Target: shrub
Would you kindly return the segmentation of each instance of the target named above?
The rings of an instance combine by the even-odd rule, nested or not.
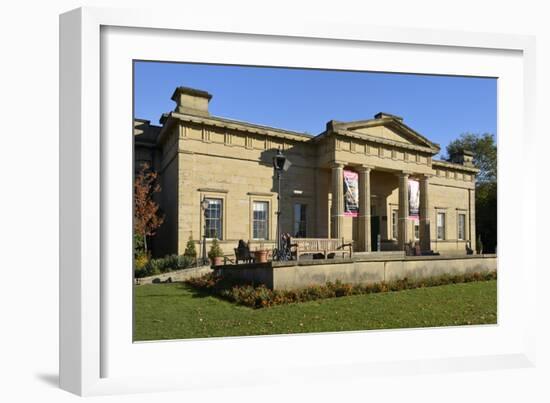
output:
[[[208,257],[212,260],[216,257],[221,257],[223,256],[223,252],[219,244],[218,238],[214,238],[211,245],[210,249],[208,253]]]
[[[136,254],[135,259],[135,268],[140,269],[144,268],[149,261],[149,254],[143,251],[141,251]]]
[[[134,274],[136,278],[146,277],[160,274],[170,272],[170,271],[184,269],[192,266],[194,262],[194,259],[183,255],[170,255],[163,258],[149,260],[146,264],[141,267],[138,266],[136,261],[136,268]]]
[[[195,259],[197,258],[197,253],[195,243],[192,238],[191,234],[186,244],[186,248],[183,255],[194,260]]]
[[[382,292],[395,291],[463,282],[495,280],[497,276],[496,271],[487,273],[470,273],[453,276],[445,275],[419,280],[414,280],[406,278],[388,283],[383,282],[363,285],[358,284],[354,285],[340,282],[328,282],[324,285],[311,286],[296,290],[271,290],[264,285],[244,284],[212,273],[199,277],[190,279],[185,282],[193,287],[232,302],[254,308],[270,307],[276,305],[310,301],[321,299]]]

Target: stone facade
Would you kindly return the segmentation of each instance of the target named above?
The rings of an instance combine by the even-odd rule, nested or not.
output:
[[[475,251],[475,177],[477,172],[468,153],[452,156],[454,162],[434,160],[440,147],[406,125],[401,117],[379,112],[373,119],[350,122],[329,121],[324,132],[314,136],[209,115],[208,106],[212,96],[203,91],[178,86],[172,98],[176,103],[175,110],[162,116],[160,127],[143,120],[135,119],[134,130],[136,171],[144,161],[160,173],[162,191],[157,199],[166,219],[153,240],[153,251],[156,256],[183,252],[190,237],[199,243],[203,235],[205,220],[201,205],[202,198],[215,199],[220,208],[216,226],[222,247],[227,254],[231,254],[239,239],[250,241],[252,248],[270,248],[276,243],[277,182],[271,162],[278,149],[293,164],[281,177],[281,232],[313,238],[338,238],[354,242],[355,251],[403,250],[407,243],[418,241],[423,251],[432,250],[442,253],[466,253],[467,242]],[[358,173],[359,210],[356,216],[344,215],[343,173],[346,169]],[[418,181],[420,190],[419,217],[413,220],[409,215],[408,182],[412,179]],[[261,220],[255,221],[255,209],[261,210]],[[254,234],[255,224],[260,229]],[[262,239],[253,239],[260,233]]]

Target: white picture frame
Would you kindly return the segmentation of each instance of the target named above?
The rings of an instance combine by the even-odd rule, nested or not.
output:
[[[527,234],[536,232],[535,220],[520,220],[536,213],[528,202],[536,190],[536,172],[523,178],[507,162],[526,163],[534,144],[535,43],[530,36],[377,27],[319,21],[312,18],[284,24],[235,18],[182,19],[180,15],[156,10],[128,10],[81,8],[60,16],[60,386],[79,395],[145,392],[221,386],[241,386],[313,380],[340,381],[360,377],[446,371],[529,367],[535,365],[535,284],[526,280],[536,276],[536,259],[528,248],[514,248],[514,243],[529,244]],[[296,58],[296,66],[424,73],[495,76],[499,72],[498,116],[499,146],[499,238],[498,325],[454,328],[334,333],[311,335],[248,337],[147,343],[131,343],[131,282],[123,283],[131,272],[131,186],[131,136],[109,136],[115,128],[131,131],[127,71],[129,59],[179,60],[174,45],[185,38],[187,61],[220,62],[247,64],[292,65],[288,55]],[[264,363],[233,362],[230,372],[223,362],[245,354],[264,357]],[[357,56],[346,65],[342,58],[319,59],[324,48]],[[513,210],[521,225],[500,220]],[[362,61],[361,54],[381,55],[380,60]],[[299,50],[307,49],[312,58],[299,60]],[[113,172],[114,155],[122,168],[120,173]],[[218,45],[230,42],[233,46],[225,54]],[[214,368],[209,364],[217,358],[222,363]],[[275,53],[280,52],[279,63],[272,60]],[[318,354],[320,346],[332,354]],[[119,273],[108,268],[123,267]],[[530,190],[517,193],[517,187]],[[115,302],[113,292],[120,296]],[[516,231],[512,240],[510,230]]]

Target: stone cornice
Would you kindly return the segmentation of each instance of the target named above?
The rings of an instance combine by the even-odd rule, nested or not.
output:
[[[257,125],[246,122],[242,122],[213,116],[205,117],[177,113],[172,111],[169,116],[173,118],[181,121],[214,127],[263,135],[285,139],[300,142],[305,142],[310,141],[313,137],[307,134],[289,131],[287,130]]]
[[[470,167],[455,163],[439,160],[432,160],[432,167],[438,167],[438,166],[455,170],[459,170],[468,172],[477,173],[479,172],[479,169],[474,167]]]
[[[178,96],[183,93],[184,94],[192,95],[192,96],[205,98],[209,100],[212,98],[212,95],[206,91],[188,87],[181,86],[176,88],[171,98],[172,100],[176,101]]]

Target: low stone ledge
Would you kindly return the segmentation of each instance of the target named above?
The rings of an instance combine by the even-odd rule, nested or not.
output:
[[[212,273],[213,269],[209,266],[199,266],[185,269],[172,271],[164,273],[157,275],[146,277],[136,279],[136,283],[140,285],[147,284],[151,284],[155,282],[181,282],[192,278],[199,277],[203,276],[207,274]]]

